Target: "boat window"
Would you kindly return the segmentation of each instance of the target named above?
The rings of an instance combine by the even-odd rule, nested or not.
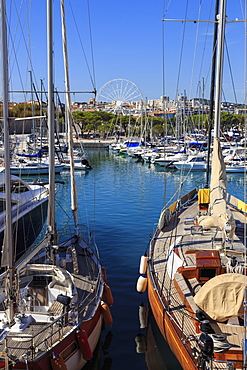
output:
[[[0,213],[6,210],[6,203],[5,199],[0,199]],[[17,204],[17,202],[13,202],[12,200],[11,205],[12,207]]]
[[[29,187],[25,184],[21,182],[18,180],[12,180],[11,183],[11,193],[22,193],[28,191],[30,191]],[[1,184],[3,185],[0,185],[0,193],[5,193],[5,184]]]
[[[212,268],[202,268],[204,269],[200,269],[200,278],[212,278],[216,276],[216,269]]]
[[[29,189],[24,183],[23,183],[17,180],[13,181],[11,181],[11,193],[22,193],[30,190]]]
[[[78,348],[77,344],[75,343],[77,342],[71,342],[73,343],[69,345],[65,350],[61,352],[61,355],[64,360],[67,360]]]

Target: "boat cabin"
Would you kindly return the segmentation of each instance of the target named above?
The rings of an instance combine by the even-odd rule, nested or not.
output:
[[[197,251],[189,250],[184,253],[186,254],[185,258],[188,259],[193,260],[193,265],[189,264],[189,267],[185,266],[180,267],[178,271],[187,279],[191,279],[196,278],[199,283],[204,283],[212,278],[225,272],[225,268],[221,266],[221,262],[218,250],[205,250]]]

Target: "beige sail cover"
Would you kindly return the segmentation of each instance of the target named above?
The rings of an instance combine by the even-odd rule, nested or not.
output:
[[[197,306],[201,309],[211,318],[219,322],[223,322],[227,320],[233,316],[243,316],[243,308],[244,292],[246,280],[246,277],[243,275],[235,273],[227,273],[225,274],[219,275],[211,279],[202,286],[198,293],[194,296],[194,300]]]
[[[211,173],[210,194],[210,211],[211,215],[199,217],[198,224],[204,226],[214,226],[218,227],[223,231],[227,222],[231,225],[230,239],[234,234],[235,227],[235,223],[232,215],[226,204],[226,195],[227,179],[226,174],[225,165],[220,144],[220,138],[214,138],[214,145],[212,163]]]

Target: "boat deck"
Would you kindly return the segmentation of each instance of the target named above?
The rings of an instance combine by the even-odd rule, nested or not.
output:
[[[8,368],[12,361],[23,361],[28,355],[31,361],[39,359],[50,350],[57,351],[53,348],[77,328],[80,324],[85,323],[93,317],[100,304],[103,290],[103,282],[100,278],[99,273],[100,273],[96,258],[94,260],[91,254],[87,249],[83,250],[75,243],[73,246],[75,253],[71,252],[73,257],[70,261],[66,262],[66,268],[71,273],[76,290],[77,301],[68,306],[55,299],[49,308],[46,306],[48,293],[48,283],[44,286],[35,291],[35,288],[30,288],[32,292],[32,298],[28,298],[28,294],[23,300],[23,304],[25,304],[25,299],[34,299],[34,295],[38,300],[33,300],[31,305],[23,307],[23,312],[25,312],[25,317],[30,317],[31,319],[23,330],[19,330],[19,324],[15,324],[10,331],[0,330],[0,356],[6,363]],[[58,282],[51,286],[63,295],[63,286]],[[5,312],[0,312],[1,316]],[[41,303],[39,306],[37,302]]]
[[[219,252],[220,260],[222,266],[226,266],[230,255],[234,255],[241,266],[245,267],[244,258],[245,248],[243,243],[244,239],[244,224],[246,221],[245,216],[231,206],[232,212],[237,225],[233,243],[226,243],[224,252],[222,249],[222,237],[217,228],[209,228],[198,226],[195,221],[198,213],[198,203],[195,201],[184,208],[183,212],[172,218],[168,225],[163,230],[156,233],[151,249],[152,257],[152,265],[150,271],[159,296],[163,303],[165,310],[175,324],[176,331],[184,334],[185,342],[192,342],[196,347],[196,340],[201,333],[200,328],[195,319],[195,313],[198,308],[194,301],[193,296],[200,288],[199,282],[196,277],[190,278],[184,277],[184,274],[178,271],[181,266],[180,261],[183,260],[183,271],[196,269],[196,258],[195,251]],[[228,350],[229,355],[227,361],[236,360],[237,352],[242,353],[242,346],[244,327],[239,325],[235,325],[222,323],[217,323],[209,319],[210,323],[216,334],[224,334],[231,346],[231,350]],[[213,369],[225,369],[227,365],[213,361]],[[174,257],[172,263],[169,263],[169,256],[172,252],[170,251],[174,251]],[[221,355],[216,354],[216,358],[221,359]],[[234,354],[230,354],[234,349]],[[174,278],[170,279],[169,275]]]
[[[0,340],[0,357],[5,358],[7,353],[11,352],[11,360],[20,359],[28,352],[31,347],[35,349],[36,358],[42,357],[54,344],[59,342],[75,329],[74,321],[78,316],[76,311],[71,311],[68,315],[64,310],[64,305],[56,301],[55,300],[48,310],[51,320],[44,325],[47,319],[47,314],[45,313],[32,311],[25,313],[31,315],[34,319],[22,333],[13,333],[8,333],[4,340]],[[84,320],[88,320],[97,306],[96,296],[95,292],[92,288],[92,284],[83,280],[78,275],[75,280],[80,296],[84,297],[81,303],[81,315]],[[35,317],[37,320],[37,314],[41,322],[35,321]],[[44,322],[42,322],[42,315],[44,318]]]

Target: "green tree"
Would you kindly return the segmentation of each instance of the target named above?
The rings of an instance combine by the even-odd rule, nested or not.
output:
[[[87,124],[85,128],[85,130],[89,133],[92,131],[94,131],[94,125],[92,124]]]
[[[166,130],[165,131],[165,126],[161,124],[155,124],[157,125],[153,126],[153,133],[158,134],[156,135],[161,136],[165,134]]]
[[[40,108],[39,104],[34,104],[33,108],[32,105],[33,104],[27,103],[21,103],[14,105],[9,111],[10,117],[21,118],[25,117],[29,117],[33,115],[33,110],[34,108],[34,116],[40,115]]]

